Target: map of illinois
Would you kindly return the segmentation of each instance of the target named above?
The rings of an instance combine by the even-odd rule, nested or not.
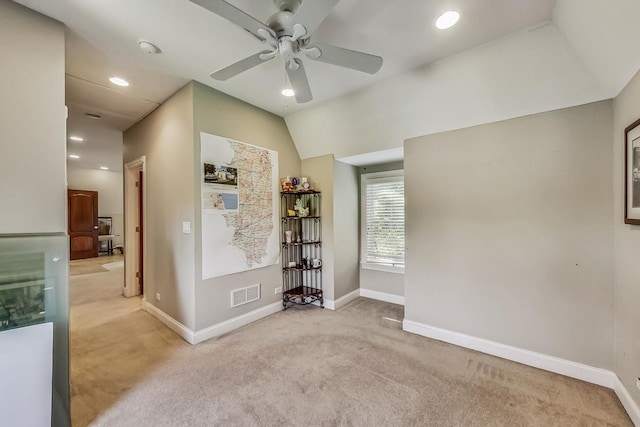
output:
[[[238,186],[238,211],[234,213],[227,213],[223,215],[227,225],[235,230],[230,244],[246,253],[246,264],[249,269],[257,264],[261,264],[268,251],[268,240],[274,229],[273,206],[273,182],[272,171],[273,165],[269,151],[253,146],[229,140],[234,156],[231,163],[237,168],[239,177]]]

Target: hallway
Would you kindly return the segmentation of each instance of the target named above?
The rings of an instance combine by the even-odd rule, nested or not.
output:
[[[126,298],[121,295],[124,275],[123,255],[113,255],[70,262],[70,335],[71,379],[71,410],[73,427],[89,426],[95,418],[112,406],[130,389],[137,383],[175,348],[190,346],[159,322],[141,310],[142,297]]]

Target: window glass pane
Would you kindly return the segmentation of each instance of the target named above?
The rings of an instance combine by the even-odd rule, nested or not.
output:
[[[364,263],[376,263],[400,266],[404,266],[404,253],[405,249],[404,238],[404,183],[400,175],[392,178],[364,180],[365,202],[363,207],[365,211],[364,219],[365,223]]]

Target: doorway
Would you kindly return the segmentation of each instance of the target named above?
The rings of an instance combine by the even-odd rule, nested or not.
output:
[[[146,205],[145,201],[146,177],[146,156],[142,157],[126,164],[124,173],[125,231],[125,281],[123,295],[129,297],[144,295],[144,251],[146,238],[145,233],[145,217]]]
[[[99,231],[98,222],[98,192],[72,189],[68,189],[68,232],[70,244],[70,260],[74,260],[90,258],[98,256],[98,235]]]

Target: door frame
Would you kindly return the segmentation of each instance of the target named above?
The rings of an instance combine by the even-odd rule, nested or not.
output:
[[[138,271],[139,259],[139,239],[136,230],[137,219],[139,215],[139,198],[136,183],[140,171],[142,171],[142,186],[143,190],[142,197],[142,241],[143,249],[141,274],[144,280],[146,276],[145,272],[147,265],[146,255],[147,239],[147,234],[146,178],[147,174],[146,167],[146,155],[125,164],[124,173],[124,215],[125,231],[124,236],[125,270],[125,281],[122,294],[126,297],[131,297],[140,295],[136,273]]]

